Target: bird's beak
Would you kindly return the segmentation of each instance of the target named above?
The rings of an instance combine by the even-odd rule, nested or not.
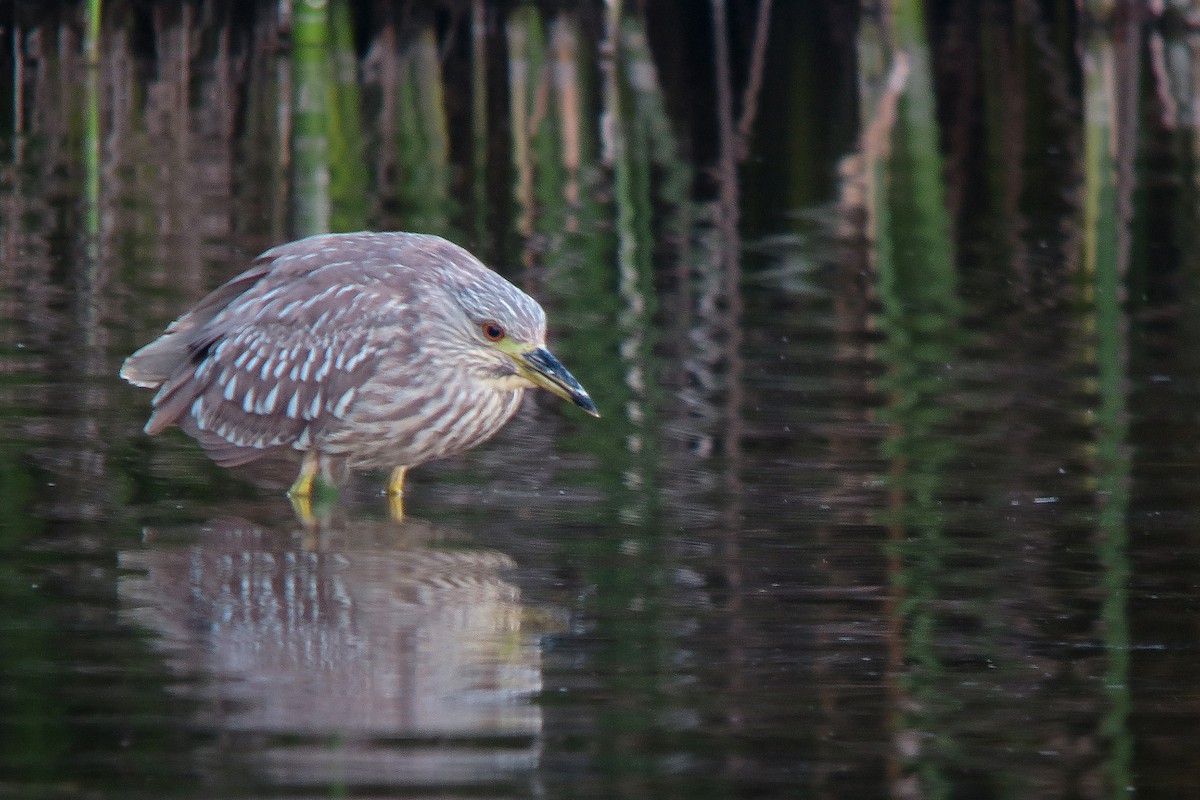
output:
[[[564,399],[568,400],[593,416],[600,416],[595,404],[581,385],[555,357],[547,349],[541,347],[513,354],[520,374],[533,383]]]

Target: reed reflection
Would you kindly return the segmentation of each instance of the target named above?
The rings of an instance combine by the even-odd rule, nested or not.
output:
[[[228,517],[193,530],[147,533],[145,547],[120,553],[119,564],[129,572],[120,579],[119,593],[127,618],[154,632],[170,669],[181,679],[181,691],[199,701],[198,726],[235,734],[283,736],[275,745],[256,749],[256,763],[274,780],[290,783],[323,783],[332,776],[351,783],[403,780],[471,782],[494,779],[498,771],[535,765],[543,717],[530,698],[541,686],[540,651],[528,629],[518,587],[503,577],[515,562],[503,552],[464,546],[455,532],[417,521],[398,523],[369,520],[328,521],[312,531],[275,529]]]

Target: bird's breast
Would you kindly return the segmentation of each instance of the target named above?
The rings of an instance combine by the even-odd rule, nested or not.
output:
[[[324,451],[348,457],[351,467],[368,468],[386,468],[399,465],[412,466],[465,451],[487,440],[497,433],[516,411],[523,395],[523,388],[501,388],[469,378],[413,383],[385,373],[363,387],[344,425],[329,431],[315,445]]]

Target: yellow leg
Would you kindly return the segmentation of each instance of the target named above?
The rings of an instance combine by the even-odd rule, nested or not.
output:
[[[311,450],[305,453],[298,476],[287,492],[288,496],[294,498],[311,498],[315,477],[319,464],[319,459],[316,453]]]
[[[287,492],[288,497],[295,513],[305,527],[311,527],[315,520],[312,510],[312,497],[315,479],[319,464],[319,459],[314,451],[307,451],[304,456],[299,474]]]
[[[390,516],[395,520],[402,520],[404,516],[403,507],[403,485],[407,466],[397,466],[392,469],[387,489],[388,503]]]
[[[403,485],[408,466],[397,466],[392,469],[387,489],[389,495],[396,496],[403,496]]]

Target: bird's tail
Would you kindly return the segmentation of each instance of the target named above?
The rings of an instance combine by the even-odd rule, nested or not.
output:
[[[134,385],[145,388],[159,388],[188,356],[187,338],[174,333],[169,332],[139,349],[125,360],[120,371],[121,378]]]

